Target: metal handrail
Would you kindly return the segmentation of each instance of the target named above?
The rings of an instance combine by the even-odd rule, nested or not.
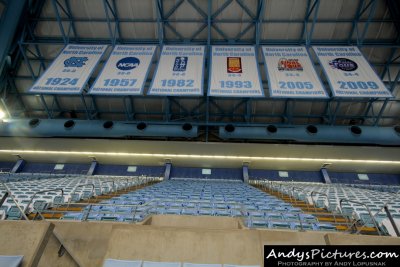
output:
[[[367,210],[379,235],[380,237],[381,235],[381,233],[377,223],[371,212],[369,208],[366,204],[357,201],[346,199],[341,199],[339,203],[340,204],[340,208],[342,211],[342,203],[345,202],[353,203],[366,207]],[[351,232],[351,228],[355,225],[357,221],[354,221],[346,231],[350,229],[349,233]],[[363,228],[365,224],[361,226],[361,230]],[[359,231],[356,232],[359,233]]]
[[[288,196],[292,197],[290,198],[295,200],[295,204],[297,204],[297,200],[295,196],[294,195],[295,189],[299,190],[301,192],[307,190],[307,188],[304,188],[293,186],[291,191],[291,195]]]
[[[394,194],[392,198],[387,201],[386,202],[379,211],[378,211],[373,215],[371,215],[372,218],[375,222],[375,218],[382,210],[386,210],[385,211],[397,235],[399,236],[399,231],[397,227],[397,226],[393,220],[389,210],[387,208],[389,203],[390,203],[395,199],[396,199],[399,194],[400,194],[400,190]],[[360,232],[359,229],[356,233],[358,234]],[[364,224],[365,226],[365,223]]]
[[[1,182],[2,186],[7,190],[5,191],[9,194],[7,195],[10,196],[14,203],[20,211],[22,216],[23,216],[25,220],[29,221],[28,217],[25,215],[24,210],[20,207],[18,203],[14,197],[12,193],[8,187],[5,183]],[[1,208],[1,204],[0,206]]]
[[[87,183],[89,184],[80,184],[76,186],[74,190],[71,194],[74,194],[75,193],[77,188],[79,187],[83,187],[90,186],[92,187],[91,195],[92,193],[92,196],[95,190],[95,185],[91,183]]]
[[[90,197],[88,199],[88,204],[89,202],[91,197],[94,196],[95,189],[95,185],[93,184],[89,184],[89,183],[87,184],[80,184],[76,186],[74,190],[71,194],[71,195],[74,194],[75,194],[76,190],[78,187],[82,187],[91,186],[92,188]]]
[[[315,213],[316,211],[316,207],[317,209],[316,203],[314,201],[314,195],[320,195],[325,196],[328,202],[328,207],[330,207],[331,203],[329,199],[329,196],[325,193],[316,191],[312,191],[310,194],[312,204],[315,208]],[[335,211],[331,211],[331,213],[333,216],[335,223],[337,222],[335,214]]]
[[[24,211],[24,213],[26,213],[29,207],[32,203],[33,200],[37,194],[41,194],[43,193],[57,191],[61,191],[61,195],[62,197],[64,196],[64,192],[62,188],[55,188],[57,189],[52,189],[40,191],[34,193]]]
[[[102,190],[103,186],[103,184],[106,183],[110,183],[111,181],[112,185],[112,189],[111,192],[114,192],[115,187],[115,183],[114,180],[110,180],[106,181],[102,181],[100,185]]]

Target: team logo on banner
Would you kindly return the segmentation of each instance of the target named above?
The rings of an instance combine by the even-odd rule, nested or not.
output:
[[[186,71],[188,59],[188,57],[176,57],[174,62],[173,71],[177,71],[182,72]]]
[[[357,63],[349,59],[345,58],[337,58],[330,61],[329,60],[329,65],[334,69],[339,69],[339,70],[351,72],[357,70],[358,66]]]
[[[140,61],[138,58],[134,57],[126,57],[121,59],[116,63],[116,67],[120,70],[124,71],[131,70],[136,68],[140,65]]]
[[[278,70],[281,71],[303,71],[303,67],[299,61],[298,59],[292,59],[280,58],[278,62]]]
[[[88,57],[70,57],[64,61],[64,66],[67,67],[75,67],[80,68],[84,66],[86,61],[88,60]]]
[[[227,72],[230,73],[242,73],[242,68],[241,57],[227,57]]]

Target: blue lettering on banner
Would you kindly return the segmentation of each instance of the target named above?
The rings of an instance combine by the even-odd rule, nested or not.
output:
[[[176,57],[174,62],[173,71],[178,71],[183,72],[181,71],[186,71],[187,65],[188,57]]]
[[[123,71],[130,70],[137,68],[140,64],[140,60],[138,58],[134,57],[127,57],[120,59],[116,64],[116,66],[118,69]]]
[[[88,59],[87,57],[73,57],[66,59],[64,62],[64,66],[67,67],[75,67],[79,68],[83,67]]]

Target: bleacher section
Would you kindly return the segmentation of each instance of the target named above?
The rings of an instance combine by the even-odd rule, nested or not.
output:
[[[152,215],[224,216],[241,218],[248,228],[258,228],[332,231],[350,229],[353,224],[378,229],[378,234],[387,234],[388,217],[383,210],[383,205],[388,204],[389,210],[395,220],[400,219],[400,203],[395,198],[389,187],[373,185],[353,185],[271,181],[263,180],[252,180],[251,184],[266,186],[289,197],[289,199],[236,180],[204,180],[177,178],[150,185],[149,181],[162,181],[157,177],[85,176],[80,175],[18,174],[5,174],[0,177],[3,181],[0,199],[5,194],[11,194],[0,207],[0,219],[14,220],[27,219],[26,214],[31,219],[59,219],[79,221],[96,221],[141,222]],[[316,210],[325,209],[333,214],[335,221],[324,220],[315,214],[297,205],[296,200],[305,202]],[[342,215],[346,220],[337,217]],[[136,185],[144,185],[132,189]],[[287,201],[295,198],[295,202]]]
[[[368,185],[361,185],[328,184],[316,183],[256,181],[256,183],[273,189],[300,201],[304,201],[319,208],[324,208],[332,213],[347,217],[349,220],[349,227],[356,225],[356,224],[368,227],[378,227],[381,234],[387,234],[386,224],[388,223],[388,217],[383,208],[386,204],[391,215],[395,219],[400,219],[400,202],[397,196],[398,190],[388,190],[386,186]]]
[[[11,196],[8,197],[0,208],[0,219],[15,220],[20,220],[23,216],[22,211],[26,214],[66,205],[95,197],[146,182],[151,178],[145,177],[134,177],[102,176],[63,175],[37,174],[3,174],[0,178],[2,183],[0,186],[0,200],[7,192],[11,192]]]
[[[247,227],[302,230],[336,230],[332,225],[319,223],[314,216],[302,213],[300,208],[295,208],[274,196],[269,195],[240,181],[205,181],[189,179],[178,179],[165,181],[149,187],[103,201],[96,205],[91,205],[82,212],[65,213],[64,219],[82,220],[141,221],[150,215],[159,214],[205,216],[219,216],[242,217]]]

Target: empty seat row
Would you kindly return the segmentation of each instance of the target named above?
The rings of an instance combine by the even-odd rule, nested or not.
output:
[[[301,209],[294,207],[280,199],[265,193],[256,188],[242,182],[232,181],[221,181],[172,179],[125,194],[103,201],[84,210],[80,213],[67,213],[63,219],[84,220],[131,221],[140,221],[150,215],[158,214],[204,216],[220,216],[241,217],[245,218],[248,227],[260,227],[298,229],[298,225],[304,224],[304,229],[320,230],[319,226],[311,225],[319,222],[313,215],[303,214]],[[179,199],[184,196],[185,200]]]

